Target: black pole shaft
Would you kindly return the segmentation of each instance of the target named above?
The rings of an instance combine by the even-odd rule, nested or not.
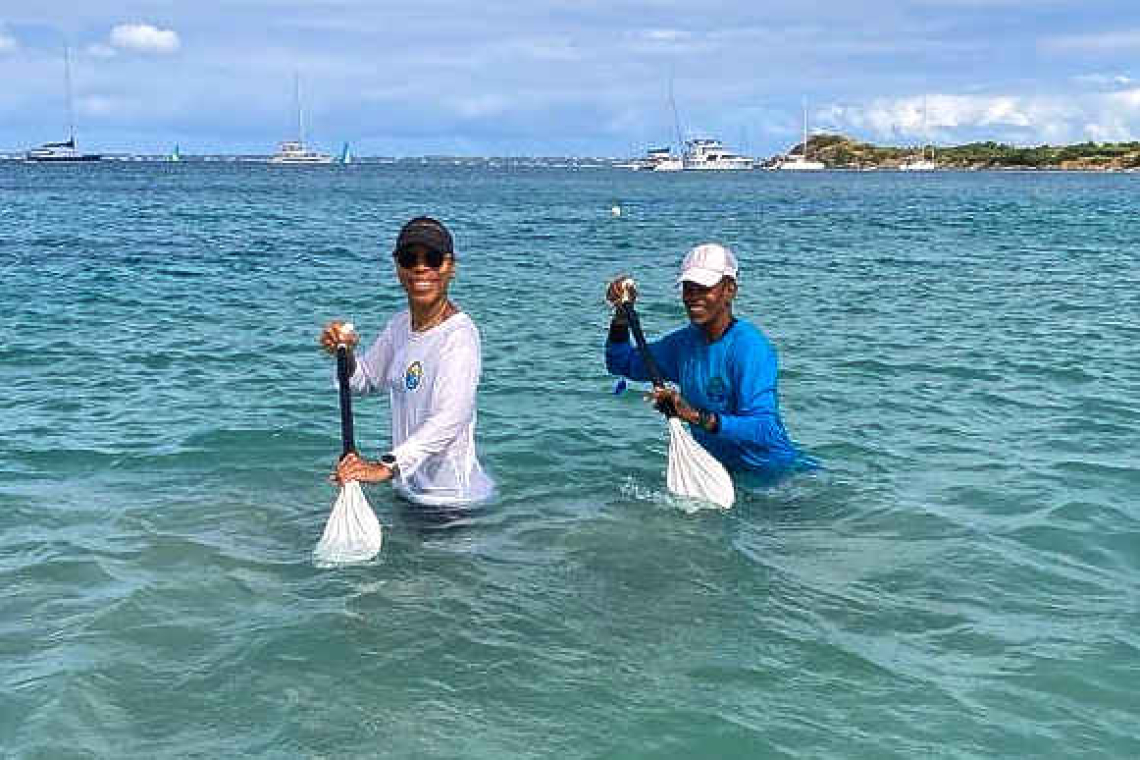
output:
[[[663,376],[647,344],[638,316],[631,303],[623,303],[618,306],[626,318],[639,353],[651,376],[654,385],[660,387],[664,386]]]
[[[342,449],[342,458],[349,453],[355,451],[354,432],[351,399],[351,393],[349,382],[347,348],[343,345],[337,347],[337,369],[339,389],[339,398],[341,417]]]
[[[631,303],[621,303],[618,307],[626,317],[630,330],[633,335],[638,352],[650,375],[654,386],[658,388],[665,388],[663,375],[647,344],[637,313]],[[656,405],[659,410],[668,417],[678,416],[671,399],[664,399]]]

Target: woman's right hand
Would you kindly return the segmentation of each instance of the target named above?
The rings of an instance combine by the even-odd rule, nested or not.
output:
[[[347,454],[338,462],[334,471],[329,480],[342,485],[353,480],[368,483],[379,483],[392,479],[394,473],[392,469],[379,462],[371,462],[359,456],[358,452],[352,451]]]
[[[623,302],[633,304],[637,297],[636,283],[630,275],[626,274],[621,274],[608,284],[606,295],[606,300],[614,307]]]
[[[330,354],[335,354],[338,345],[345,345],[351,354],[359,340],[351,322],[339,321],[331,321],[324,327],[318,339],[321,346]]]

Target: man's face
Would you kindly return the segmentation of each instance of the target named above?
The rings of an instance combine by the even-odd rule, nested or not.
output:
[[[735,283],[730,277],[724,277],[715,285],[706,287],[696,283],[687,281],[682,283],[682,300],[691,322],[698,326],[713,324],[722,319],[730,308],[736,290]]]

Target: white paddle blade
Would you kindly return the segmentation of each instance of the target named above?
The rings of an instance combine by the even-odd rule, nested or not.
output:
[[[721,463],[717,460],[694,439],[678,417],[670,417],[668,421],[670,434],[667,480],[668,489],[677,495],[710,501],[724,509],[730,508],[735,500],[735,489],[730,475]]]
[[[323,534],[313,553],[313,561],[319,567],[331,567],[367,561],[379,554],[382,543],[382,528],[357,481],[350,481],[343,485],[326,524]]]

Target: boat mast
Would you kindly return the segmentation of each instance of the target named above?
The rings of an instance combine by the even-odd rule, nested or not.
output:
[[[927,146],[930,141],[929,140],[927,114],[927,96],[924,92],[923,103],[923,137],[924,143],[922,149],[922,159],[926,161],[927,155]],[[933,152],[931,149],[931,159],[933,159]]]
[[[806,161],[808,157],[807,151],[808,149],[808,117],[806,96],[802,98],[803,110],[803,139],[802,158]]]
[[[69,140],[74,148],[75,129],[74,131],[74,118],[72,102],[72,88],[69,57],[69,46],[65,44],[64,49],[64,62],[66,111],[68,123],[68,132]]]
[[[674,122],[678,151],[684,153],[684,146],[677,108],[674,95],[674,78],[671,71],[669,82],[669,98]]]
[[[299,73],[295,73],[295,107],[297,118],[297,129],[298,141],[303,147],[304,143],[303,118],[302,114],[300,84]]]

